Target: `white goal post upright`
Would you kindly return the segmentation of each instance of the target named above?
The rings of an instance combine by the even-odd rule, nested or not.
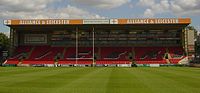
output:
[[[76,27],[76,67],[78,63],[77,64],[78,58],[78,27]]]
[[[92,30],[93,34],[93,67],[95,64],[95,58],[94,60],[95,54],[95,31],[94,33],[95,30],[93,26],[93,32]]]
[[[93,50],[92,48],[93,53],[92,51],[93,55],[92,53],[93,58],[79,58],[78,55],[78,51],[79,53],[78,49],[79,45],[78,46],[79,41],[78,37],[79,39],[79,32],[78,34],[79,30],[77,26],[76,29],[76,65],[78,65],[78,59],[92,59],[92,63],[94,67],[95,62],[95,58],[94,60],[95,54],[95,31],[94,33],[95,29],[93,26],[92,31],[92,39],[93,37],[92,42],[92,46]]]

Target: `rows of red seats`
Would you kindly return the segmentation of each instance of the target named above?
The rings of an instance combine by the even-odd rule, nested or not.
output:
[[[64,52],[64,57],[58,61],[58,64],[92,64],[93,50],[93,48],[89,47],[80,47],[79,46],[78,51],[76,51],[76,48],[74,47],[69,47],[68,49],[67,47],[65,54]],[[76,59],[76,52],[79,52],[78,53],[78,59]],[[95,49],[96,51],[96,48]]]
[[[115,59],[119,61],[122,60],[126,60],[126,56],[128,56],[128,53],[132,51],[130,50],[133,48],[127,47],[115,47],[117,48],[111,47],[104,47],[102,48],[101,49],[101,54],[100,52],[101,56],[101,60],[108,60],[110,55],[112,55],[112,53],[114,53],[118,54],[116,58],[115,56],[113,59]],[[111,56],[110,59],[112,59],[112,58]]]
[[[6,64],[18,64],[19,62],[19,58],[24,55],[22,54],[25,53],[29,53],[31,51],[32,47],[30,46],[20,46],[16,48],[13,56],[10,57],[6,62]]]
[[[137,64],[165,64],[167,63],[165,59],[163,59],[163,57],[166,52],[166,48],[162,47],[134,47],[136,48],[128,47],[102,47],[100,48],[95,48],[96,64],[130,64],[129,53],[130,53],[134,52],[131,50],[134,50],[135,54],[134,58]],[[41,46],[35,46],[31,54],[28,59],[24,59],[22,63],[23,64],[54,64],[55,62],[54,63],[55,56],[60,55],[59,59],[58,60],[58,64],[93,64],[93,48],[91,47],[79,47],[78,50],[78,59],[76,59],[76,48],[74,47],[67,47],[69,48],[61,47]],[[172,56],[176,55],[173,53],[177,51],[177,49],[180,53],[184,53],[183,49],[179,47],[173,48],[175,47],[170,47],[172,48],[168,48],[169,52],[173,59],[169,59],[172,64],[176,64],[182,59],[176,59]],[[19,54],[23,52],[30,52],[32,48],[33,47],[27,46],[21,46],[16,49],[17,53]],[[18,57],[17,57],[13,59],[12,58],[8,59],[6,64],[18,64]],[[65,49],[65,53],[63,53],[64,51]]]
[[[183,48],[179,47],[170,47],[168,48],[169,50],[169,54],[170,54],[172,58],[170,59],[169,59],[172,64],[178,64],[184,57],[185,59],[184,52]]]
[[[99,50],[101,50],[100,56],[98,59],[97,57],[96,64],[130,64],[130,62],[128,58],[128,53],[131,52],[132,48],[128,47],[103,47]]]
[[[96,64],[102,64],[100,65],[105,64],[130,64],[132,63],[128,60],[121,61],[119,60],[120,61],[112,60],[102,60],[104,61],[98,60],[100,61],[96,61]]]
[[[135,54],[135,59],[137,64],[165,64],[167,63],[165,59],[163,59],[164,54],[166,53],[166,49],[163,47],[138,47],[134,48],[136,55]],[[154,55],[154,57],[151,57],[151,55]],[[154,52],[156,53],[153,53]]]
[[[22,64],[54,64],[54,58],[59,52],[61,55],[64,49],[64,47],[58,47],[42,46],[38,46],[36,47],[35,48],[29,58],[30,59],[27,59],[23,60]]]
[[[15,51],[13,56],[8,59],[18,59],[21,55],[22,53],[26,53],[30,52],[32,47],[30,46],[21,46],[17,47]]]
[[[92,62],[91,60],[76,60],[78,61],[74,60],[61,60],[57,63],[60,64],[66,64],[70,65],[77,64],[84,64],[87,65],[85,64],[89,65],[93,63]]]

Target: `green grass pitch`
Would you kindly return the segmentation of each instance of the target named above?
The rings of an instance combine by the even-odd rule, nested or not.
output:
[[[33,68],[33,67],[28,68],[24,67],[0,67],[0,93],[200,93],[200,68],[178,67],[170,67],[150,68],[146,67],[130,68],[108,68],[100,67],[95,68],[91,67],[85,68],[78,67],[64,68],[49,68],[37,67]]]

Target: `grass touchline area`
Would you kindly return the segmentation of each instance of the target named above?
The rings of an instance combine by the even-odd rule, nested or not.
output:
[[[95,68],[89,67],[72,67],[66,68],[62,67],[58,68],[36,67],[0,67],[0,93],[200,93],[200,68],[180,67],[167,67],[151,68],[147,67],[129,68],[125,68],[103,67],[93,67]]]

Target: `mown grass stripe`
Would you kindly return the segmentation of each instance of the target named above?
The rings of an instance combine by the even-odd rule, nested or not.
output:
[[[0,72],[0,93],[128,93],[158,93],[200,93],[200,74],[198,74],[200,69],[184,67],[171,67],[149,68],[141,68],[143,67],[135,68],[78,68],[20,68],[16,67],[2,68],[0,67],[1,71]]]
[[[88,93],[88,91],[90,91],[89,93],[93,93],[94,91],[95,87],[91,87],[91,86],[85,83],[86,81],[91,79],[92,80],[91,76],[92,76],[98,73],[99,72],[100,72],[104,69],[106,68],[88,68],[87,71],[82,71],[77,73],[79,73],[78,76],[80,77],[75,78],[61,87],[60,87],[57,89],[51,92],[54,93],[58,93],[62,92],[69,93]],[[92,90],[93,92],[91,92]]]

